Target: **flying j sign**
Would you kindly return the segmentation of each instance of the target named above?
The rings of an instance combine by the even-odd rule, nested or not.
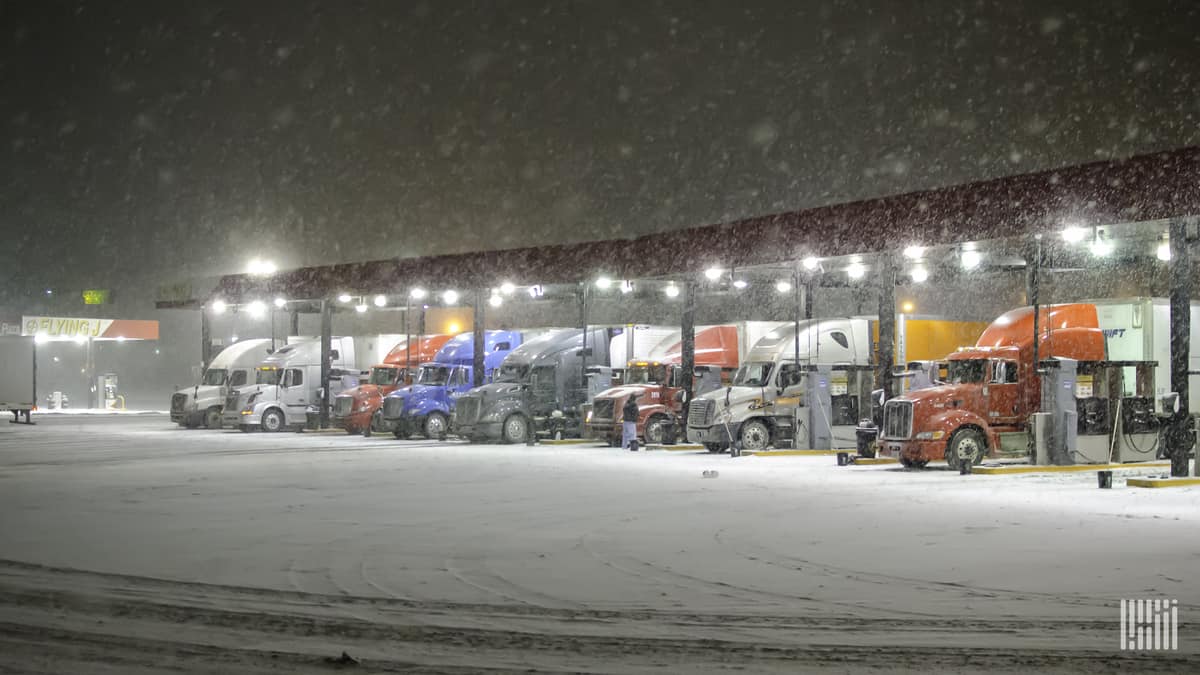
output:
[[[135,340],[158,340],[158,321],[85,318],[34,316],[23,316],[22,321],[22,335],[47,340],[77,340],[90,338],[100,340],[126,339]]]

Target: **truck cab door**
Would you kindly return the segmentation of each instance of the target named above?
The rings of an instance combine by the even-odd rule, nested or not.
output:
[[[530,397],[530,406],[533,413],[537,415],[546,415],[557,408],[557,402],[558,384],[556,380],[557,375],[555,366],[538,366],[533,369],[531,374]]]
[[[1017,361],[1005,359],[990,359],[989,364],[989,371],[983,391],[986,403],[989,423],[1005,425],[1018,423],[1021,417],[1020,410],[1020,384],[1018,380]]]
[[[304,370],[299,368],[289,368],[283,373],[280,389],[281,393],[280,398],[286,414],[289,419],[294,419],[298,416],[303,418],[308,401],[307,390],[305,385]]]
[[[803,365],[793,362],[782,362],[777,370],[774,390],[769,393],[776,393],[776,404],[791,409],[802,403],[805,373]]]

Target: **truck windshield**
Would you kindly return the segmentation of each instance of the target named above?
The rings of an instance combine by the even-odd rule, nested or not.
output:
[[[753,362],[744,364],[740,367],[735,375],[733,385],[740,386],[761,387],[767,385],[774,364],[771,362]]]
[[[256,384],[275,385],[279,383],[280,376],[282,371],[277,369],[258,369],[256,375]]]
[[[506,363],[502,364],[495,378],[495,382],[525,382],[529,368],[527,364],[510,364]]]
[[[446,385],[451,368],[444,366],[431,366],[427,365],[421,367],[417,377],[416,383],[424,385],[439,386]]]
[[[393,384],[396,380],[398,369],[394,368],[374,368],[371,373],[369,383],[374,385],[385,386]]]
[[[661,384],[665,382],[665,366],[661,365],[639,365],[628,368],[624,380],[625,384]]]
[[[966,360],[953,360],[948,363],[947,381],[952,384],[973,383],[979,383],[983,382],[986,361],[982,359],[970,359]]]
[[[216,386],[220,386],[224,384],[227,376],[227,370],[223,369],[217,369],[209,368],[204,374],[202,381],[202,385]]]

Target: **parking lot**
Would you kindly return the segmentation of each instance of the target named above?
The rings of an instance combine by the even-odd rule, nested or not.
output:
[[[1120,475],[1156,473],[1154,469],[1121,471],[1113,490],[1097,490],[1094,474],[964,476],[945,470],[906,471],[896,466],[837,467],[833,457],[732,457],[698,452],[629,452],[589,445],[491,446],[336,435],[181,430],[160,415],[103,417],[41,415],[37,426],[5,425],[0,431],[0,581],[6,638],[0,665],[23,672],[87,672],[100,653],[113,672],[149,672],[167,656],[185,670],[230,661],[247,670],[303,672],[344,651],[384,671],[418,664],[436,671],[493,667],[541,670],[656,671],[678,670],[919,669],[933,662],[947,668],[1113,671],[1131,666],[1118,650],[1119,599],[1164,596],[1180,600],[1180,653],[1136,656],[1138,668],[1189,669],[1199,644],[1192,615],[1200,596],[1191,580],[1200,558],[1191,536],[1200,520],[1200,490],[1127,489]]]

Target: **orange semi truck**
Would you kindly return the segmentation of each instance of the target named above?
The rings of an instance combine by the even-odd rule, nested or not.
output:
[[[684,389],[681,380],[682,343],[675,343],[660,361],[636,360],[628,361],[623,384],[600,393],[594,399],[589,425],[591,437],[607,441],[611,447],[619,444],[622,434],[622,410],[629,396],[636,392],[640,397],[637,430],[637,437],[645,443],[660,443],[664,441],[664,425],[670,421],[682,432],[681,419]],[[739,366],[738,331],[736,325],[711,326],[697,332],[695,338],[695,374],[693,388],[696,396],[721,387],[728,374]]]
[[[1028,450],[1028,424],[1041,405],[1041,382],[1034,363],[1034,308],[1024,306],[1001,315],[986,328],[973,348],[961,349],[948,356],[946,380],[935,386],[906,393],[885,403],[881,438],[878,445],[882,455],[898,458],[905,467],[922,467],[930,461],[945,460],[956,470],[964,463],[978,464],[983,457],[1002,454],[1025,455]],[[1040,307],[1037,360],[1062,357],[1085,361],[1106,359],[1105,337],[1099,323],[1095,304],[1060,304]]]
[[[370,431],[384,431],[380,414],[385,396],[396,389],[410,384],[420,364],[432,360],[437,352],[452,336],[448,335],[433,335],[414,338],[409,342],[401,342],[391,349],[382,363],[372,367],[368,381],[356,387],[342,392],[335,398],[333,408],[333,424],[345,429],[350,434],[361,433],[369,435]]]

